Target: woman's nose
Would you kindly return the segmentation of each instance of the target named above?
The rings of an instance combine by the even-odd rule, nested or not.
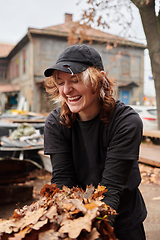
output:
[[[68,84],[64,84],[64,86],[63,91],[65,95],[69,94],[72,90],[73,89],[72,86]]]

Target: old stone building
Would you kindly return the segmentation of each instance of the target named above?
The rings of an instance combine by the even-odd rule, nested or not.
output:
[[[43,84],[44,77],[43,73],[45,69],[54,64],[59,54],[70,44],[79,44],[83,39],[83,43],[90,44],[101,54],[104,64],[105,70],[108,74],[108,77],[116,81],[117,94],[117,98],[128,104],[134,104],[138,102],[142,103],[143,99],[144,57],[144,52],[145,46],[141,44],[126,40],[126,39],[91,28],[83,28],[77,23],[72,21],[72,14],[65,14],[65,23],[58,25],[41,29],[29,28],[25,36],[18,42],[4,59],[7,64],[7,78],[3,79],[6,84],[8,83],[15,87],[18,94],[18,99],[23,98],[26,104],[28,110],[35,112],[39,112],[43,113],[51,111],[55,106],[55,104],[50,102],[49,97],[45,91]]]
[[[4,43],[0,43],[0,112],[5,109],[9,109],[12,105],[9,103],[13,103],[15,102],[18,95],[18,93],[20,89],[18,85],[11,85],[13,84],[9,81],[8,72],[9,62],[9,58],[6,57],[13,48],[15,46],[12,44]],[[17,106],[17,101],[16,104]]]

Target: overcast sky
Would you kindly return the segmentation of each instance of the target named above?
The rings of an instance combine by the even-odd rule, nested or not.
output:
[[[83,0],[81,4],[77,5],[78,0],[0,0],[1,11],[0,16],[0,42],[17,43],[27,32],[28,27],[38,28],[42,28],[60,24],[64,22],[64,17],[65,13],[69,13],[73,14],[73,21],[79,20],[82,13],[82,9],[86,8]],[[140,19],[136,15],[134,22],[135,22],[134,26],[134,30],[138,39],[144,40],[144,37]],[[117,28],[115,32],[118,34]]]
[[[64,22],[64,13],[73,13],[73,20],[76,21],[80,16],[81,11],[80,10],[80,6],[76,4],[78,0],[0,0],[1,11],[0,16],[0,42],[16,43],[26,34],[28,27],[41,28],[50,26],[60,24]]]

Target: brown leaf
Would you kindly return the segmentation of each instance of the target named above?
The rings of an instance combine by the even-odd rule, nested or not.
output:
[[[28,227],[22,230],[18,233],[16,233],[15,232],[14,237],[9,237],[8,240],[19,240],[23,239],[26,235],[26,234],[30,232],[32,230]]]
[[[52,185],[46,184],[45,184],[41,190],[40,193],[40,195],[44,196],[49,197],[53,196],[57,191],[58,193],[60,189],[56,187],[58,186],[55,184],[50,184]]]
[[[86,236],[86,240],[95,240],[95,239],[99,238],[100,234],[97,230],[98,229],[94,228],[90,231],[92,232],[90,233]]]
[[[66,199],[62,200],[63,201],[57,203],[59,208],[63,210],[63,211],[66,210],[69,212],[73,212],[77,210],[79,210],[80,213],[81,211],[84,215],[86,213],[86,209],[83,204],[81,200],[77,199]]]
[[[47,224],[48,220],[49,219],[44,219],[46,220],[39,221],[35,224],[33,225],[32,229],[37,230],[38,230],[46,224]]]
[[[90,202],[92,203],[85,204],[85,208],[89,210],[93,210],[92,209],[97,207],[97,206],[94,202]]]
[[[94,199],[100,198],[98,199],[100,200],[104,198],[104,195],[103,194],[108,191],[105,187],[105,186],[98,185],[97,190],[96,188],[93,194],[92,197]]]
[[[95,186],[91,185],[89,187],[88,185],[84,194],[84,200],[86,204],[89,200],[90,199],[91,199],[95,188],[93,187]]]
[[[22,220],[18,222],[21,222],[21,227],[19,228],[23,229],[25,227],[31,225],[29,224],[33,224],[33,225],[37,223],[37,222],[40,218],[46,211],[44,208],[40,208],[36,211],[31,212],[27,212],[27,214],[23,217],[25,218],[20,219]]]
[[[14,210],[13,218],[17,218],[18,219],[22,218],[22,213],[17,209]]]
[[[46,214],[46,216],[48,219],[52,219],[53,217],[53,216],[57,215],[57,207],[53,205],[54,206],[51,206]]]
[[[98,209],[102,208],[106,211],[110,210],[108,208],[108,207],[104,202],[100,201],[96,200],[98,201],[95,200],[94,202],[93,200],[89,203],[84,205],[85,208],[91,210],[94,208],[98,208]]]
[[[39,233],[38,238],[38,240],[59,240],[59,235],[61,235],[57,232],[56,232],[52,229],[49,230],[41,233]]]
[[[10,226],[10,220],[7,220],[3,219],[5,220],[0,219],[0,233],[4,233],[4,232],[9,234],[12,233],[12,228]]]
[[[114,229],[115,228],[111,227],[109,223],[107,222],[109,221],[103,220],[102,219],[100,226],[100,232],[103,239],[104,236],[108,236],[109,238],[107,239],[114,240],[118,240],[115,235],[113,231]]]
[[[89,232],[91,232],[91,228],[93,219],[94,219],[100,214],[97,211],[97,209],[93,209],[92,211],[88,211],[84,217],[80,217],[76,219],[72,220],[68,220],[62,221],[62,226],[59,230],[59,233],[68,233],[69,237],[72,238],[77,238],[80,234],[83,229],[84,229]]]

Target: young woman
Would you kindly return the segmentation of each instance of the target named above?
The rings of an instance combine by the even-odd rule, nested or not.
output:
[[[138,187],[141,181],[138,164],[139,150],[142,134],[142,123],[138,114],[130,107],[125,105],[113,97],[114,91],[114,83],[108,79],[105,73],[101,57],[95,49],[86,45],[75,45],[68,48],[62,52],[54,66],[45,70],[44,75],[46,76],[45,85],[47,92],[51,95],[53,99],[60,102],[61,107],[54,109],[48,117],[45,124],[44,139],[44,153],[50,155],[53,170],[51,183],[56,183],[61,189],[64,184],[69,187],[78,186],[85,189],[87,185],[93,184],[95,187],[99,184],[105,186],[108,190],[105,194],[104,202],[117,211],[118,215],[110,219],[117,238],[121,240],[145,240],[145,235],[143,227],[143,222],[146,217],[146,208],[142,197]]]

